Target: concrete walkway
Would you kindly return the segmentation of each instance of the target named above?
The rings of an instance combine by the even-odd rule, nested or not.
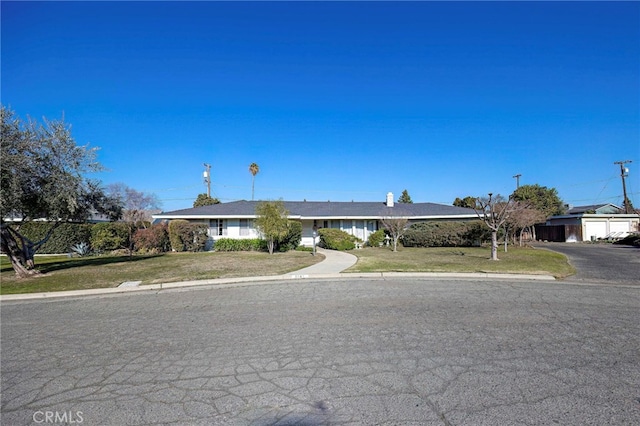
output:
[[[349,253],[333,250],[329,250],[321,248],[317,248],[317,252],[325,256],[325,260],[321,262],[291,273],[288,275],[318,275],[337,274],[345,270],[354,265],[357,261],[357,257]]]

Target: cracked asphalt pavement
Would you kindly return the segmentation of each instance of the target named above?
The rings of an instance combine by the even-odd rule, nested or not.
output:
[[[577,270],[576,274],[566,278],[565,281],[587,283],[591,282],[636,285],[640,286],[640,247],[601,243],[597,244],[581,243],[534,243],[535,247],[558,252],[568,257],[569,261]]]
[[[637,287],[530,281],[397,279],[361,280],[301,280],[231,288],[205,288],[134,295],[3,303],[1,311],[2,385],[2,425],[47,424],[46,418],[84,425],[551,425],[628,425],[640,423],[640,294]]]

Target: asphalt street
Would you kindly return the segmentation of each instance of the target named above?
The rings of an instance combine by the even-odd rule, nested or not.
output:
[[[640,423],[640,332],[639,328],[640,296],[639,287],[535,281],[383,278],[377,279],[300,280],[232,288],[209,288],[72,299],[3,302],[1,312],[2,425],[62,423],[92,425],[508,425],[628,425]]]
[[[547,249],[561,253],[567,256],[570,262],[577,270],[576,274],[567,278],[566,281],[587,283],[591,282],[636,285],[640,285],[640,247],[608,244],[568,243],[536,243],[535,247]]]

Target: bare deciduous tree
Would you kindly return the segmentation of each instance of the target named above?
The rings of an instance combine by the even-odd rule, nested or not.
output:
[[[151,223],[153,214],[159,211],[160,202],[155,194],[148,194],[133,189],[122,183],[116,183],[108,186],[107,190],[110,196],[118,200],[123,209],[122,214],[122,221],[129,223],[129,256],[133,253],[133,234],[137,228],[147,228],[147,223]]]
[[[514,202],[511,198],[506,199],[498,194],[494,198],[492,193],[488,193],[488,197],[481,197],[477,199],[477,206],[475,209],[477,216],[491,229],[491,260],[499,260],[497,254],[498,246],[497,235],[499,230],[506,222],[512,210]]]
[[[156,194],[150,194],[135,190],[122,183],[116,183],[108,186],[107,191],[109,195],[118,199],[123,207],[122,220],[130,223],[135,227],[139,227],[146,228],[147,222],[151,222],[153,214],[158,212],[160,203]]]
[[[392,241],[393,252],[397,252],[397,248],[398,242],[406,230],[409,221],[406,217],[392,216],[386,216],[381,219],[381,223],[390,236]]]
[[[518,234],[519,246],[522,246],[522,234],[528,229],[532,228],[535,224],[540,223],[545,221],[547,216],[544,212],[532,206],[526,202],[520,202],[516,201],[513,206],[512,211],[507,220],[507,222],[512,229]]]

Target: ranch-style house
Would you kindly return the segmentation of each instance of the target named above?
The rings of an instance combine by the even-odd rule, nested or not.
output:
[[[387,193],[386,202],[352,202],[282,201],[289,214],[289,219],[300,220],[302,227],[302,245],[309,246],[313,245],[313,231],[322,228],[337,228],[366,241],[370,234],[382,228],[381,221],[385,218],[405,218],[411,223],[427,221],[465,221],[479,219],[473,209],[433,203],[418,203],[406,204],[394,202],[392,193]],[[261,201],[238,201],[165,212],[153,215],[154,223],[179,219],[208,224],[211,241],[223,238],[258,238],[260,235],[253,225],[253,221],[256,217],[256,207]]]

